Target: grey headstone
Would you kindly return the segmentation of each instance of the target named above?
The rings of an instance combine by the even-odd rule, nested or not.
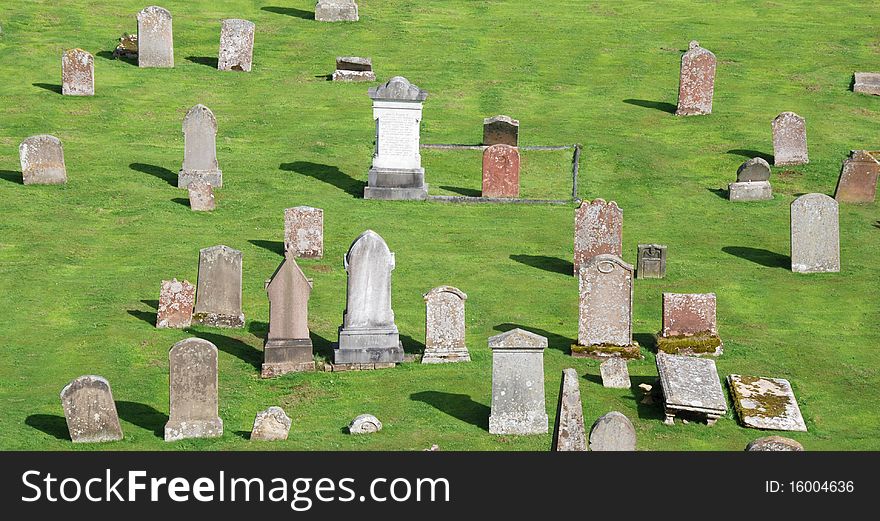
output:
[[[85,96],[93,96],[95,92],[94,89],[94,59],[92,55],[86,51],[78,48],[67,50],[62,57],[62,95]]]
[[[689,356],[669,355],[658,351],[655,358],[663,394],[666,419],[665,423],[672,426],[675,417],[680,412],[705,414],[709,425],[713,425],[717,420],[727,412],[727,403],[721,385],[714,360]]]
[[[315,19],[318,21],[328,22],[349,21],[358,21],[358,6],[354,0],[319,0],[316,5],[315,10]]]
[[[880,73],[857,73],[854,74],[853,92],[880,96]]]
[[[449,286],[442,286],[433,289],[423,296],[426,303],[426,340],[422,363],[464,362],[470,361],[470,355],[465,343],[465,302],[468,296],[459,289]]]
[[[256,416],[252,430],[250,439],[258,441],[272,441],[287,440],[292,422],[282,408],[276,406],[272,406],[263,411],[259,412]]]
[[[772,187],[768,181],[755,181],[751,182],[739,182],[728,184],[728,192],[729,200],[735,202],[745,202],[754,201],[773,200]]]
[[[101,376],[87,375],[75,379],[62,389],[60,396],[68,429],[73,442],[94,443],[121,440],[123,436],[115,404],[108,381]]]
[[[590,451],[636,451],[636,435],[635,430],[630,420],[620,412],[612,411],[600,417],[592,426],[589,437],[589,445]]]
[[[548,433],[549,423],[545,405],[543,357],[543,352],[547,345],[547,338],[517,328],[489,338],[489,346],[492,350],[493,359],[492,376],[492,400],[488,431],[492,434],[504,434],[523,435]]]
[[[626,360],[619,358],[611,358],[601,363],[600,370],[603,386],[607,388],[614,388],[627,389],[631,387],[631,384]]]
[[[794,200],[791,205],[791,271],[801,273],[840,272],[839,233],[839,211],[837,201],[824,194],[813,193],[804,195]]]
[[[148,67],[169,68],[174,66],[172,19],[171,13],[162,7],[150,6],[139,12],[137,16],[138,28],[138,67]]]
[[[37,135],[25,139],[20,145],[19,149],[23,180],[23,184],[66,184],[67,176],[62,144],[58,138],[50,135]]]
[[[165,441],[174,441],[187,438],[201,438],[220,437],[223,432],[223,423],[218,414],[218,354],[216,346],[209,341],[198,338],[188,338],[175,344],[169,352],[170,388],[170,412],[169,419],[165,426]]]
[[[737,182],[756,181],[769,181],[771,170],[769,163],[762,158],[756,157],[746,161],[737,169]]]
[[[252,67],[255,24],[249,21],[240,19],[224,19],[222,23],[218,63],[218,70],[225,71],[239,71],[250,72]]]
[[[267,283],[266,288],[269,299],[269,330],[264,349],[264,360],[260,374],[264,378],[279,376],[290,372],[309,371],[316,369],[313,358],[313,348],[308,326],[308,303],[312,289],[312,281],[305,276],[292,256],[287,256]]]
[[[587,451],[587,443],[579,385],[579,376],[574,368],[563,369],[563,374],[559,397],[559,401],[554,432],[553,451]]]
[[[518,147],[518,139],[519,121],[505,115],[499,115],[483,119],[483,145],[488,146],[499,144],[510,145],[508,146]]]
[[[216,150],[217,121],[212,111],[201,103],[188,110],[183,122],[183,129],[185,145],[183,164],[178,176],[178,188],[188,188],[189,184],[199,179],[217,188],[222,187],[222,173],[218,165]]]
[[[637,344],[632,341],[632,329],[633,267],[614,255],[608,254],[600,254],[588,259],[579,269],[579,288],[580,292],[578,345],[571,348],[573,355],[586,355],[602,357],[618,357],[637,358],[641,357]]]
[[[355,57],[336,57],[336,69],[332,76],[332,81],[347,81],[351,82],[362,81],[376,81],[376,76],[372,69],[372,63],[371,58]]]
[[[752,440],[747,446],[745,450],[748,451],[783,451],[781,452],[792,451],[797,452],[804,451],[804,447],[797,441],[789,438],[778,436],[768,436]]]
[[[658,244],[639,244],[637,250],[637,266],[636,277],[640,279],[661,279],[665,277],[666,271],[667,246]]]
[[[242,252],[223,245],[200,249],[196,300],[193,319],[194,323],[217,327],[239,328],[244,326],[245,317],[241,310]]]
[[[808,431],[804,421],[790,384],[787,380],[774,378],[763,378],[730,374],[728,380],[735,408],[743,425],[750,428],[784,431]]]
[[[382,429],[382,423],[374,416],[370,414],[361,414],[352,420],[348,428],[350,434],[369,434],[377,432]]]
[[[216,203],[213,188],[209,183],[201,179],[196,179],[188,184],[188,194],[190,205],[192,211],[213,211],[216,207]]]
[[[782,112],[772,122],[774,157],[774,166],[783,166],[802,165],[809,163],[807,147],[807,141],[805,119],[792,112]]]

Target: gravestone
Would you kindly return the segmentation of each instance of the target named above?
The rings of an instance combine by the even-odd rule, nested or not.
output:
[[[188,195],[190,206],[192,211],[213,211],[216,207],[216,203],[213,188],[209,183],[201,179],[197,179],[189,183],[188,188]]]
[[[187,328],[191,326],[195,293],[195,287],[187,280],[179,281],[175,278],[170,281],[162,280],[157,311],[156,328]]]
[[[732,374],[727,377],[735,409],[743,426],[750,428],[783,431],[808,431],[790,384],[787,380],[779,378],[763,378]]]
[[[441,286],[431,290],[423,296],[426,303],[426,333],[425,350],[420,363],[470,362],[471,358],[465,343],[465,302],[468,296],[459,289],[449,286]]]
[[[665,277],[666,271],[667,246],[658,244],[639,244],[637,251],[637,266],[636,277],[640,279],[661,279]]]
[[[665,416],[664,424],[673,425],[676,415],[694,415],[705,416],[708,425],[714,425],[718,418],[726,414],[727,405],[718,375],[715,360],[688,356],[671,355],[658,351],[656,361],[663,397]]]
[[[113,52],[113,58],[117,59],[121,58],[136,59],[138,55],[137,34],[133,35],[125,33],[120,37],[116,48]]]
[[[768,436],[753,440],[746,447],[745,451],[793,451],[795,452],[804,451],[804,447],[800,443],[793,439],[779,436]]]
[[[579,377],[577,372],[574,368],[563,369],[563,375],[561,385],[553,439],[553,451],[587,451],[587,444],[582,405],[580,397],[579,384]]]
[[[809,163],[807,147],[807,141],[805,119],[792,112],[782,112],[772,122],[774,157],[774,166],[786,166],[801,165]]]
[[[218,63],[218,70],[225,71],[237,71],[250,72],[252,67],[255,26],[252,22],[241,19],[226,19],[222,22]]]
[[[259,412],[256,416],[251,433],[250,440],[261,441],[280,441],[287,440],[292,422],[281,407],[273,406],[263,411]]]
[[[245,318],[241,310],[242,264],[242,252],[223,245],[200,249],[196,299],[193,318],[194,323],[208,326],[228,328],[239,328],[244,326]]]
[[[484,150],[482,158],[482,197],[515,198],[519,197],[520,185],[519,181],[520,175],[520,155],[517,147],[501,144],[497,144],[488,147]]]
[[[793,272],[803,273],[840,272],[839,233],[839,211],[837,201],[824,194],[812,193],[796,198],[791,205],[791,268]]]
[[[629,389],[631,384],[626,360],[619,358],[609,358],[600,364],[600,374],[602,379],[603,387],[610,388]]]
[[[590,451],[636,451],[636,432],[631,422],[623,413],[612,411],[597,419],[591,429],[589,437],[589,445]]]
[[[269,300],[269,329],[264,348],[264,360],[261,370],[261,377],[266,378],[279,376],[291,372],[312,371],[316,368],[313,356],[313,346],[308,329],[308,303],[312,289],[312,281],[305,276],[292,256],[287,256],[267,283],[266,288]]]
[[[855,73],[854,76],[853,91],[856,93],[860,93],[880,96],[880,73]]]
[[[514,147],[518,147],[518,137],[519,121],[505,115],[499,115],[489,118],[484,118],[483,125],[483,145],[490,146],[498,144],[502,144]]]
[[[714,91],[714,86],[716,70],[716,58],[713,53],[701,47],[697,41],[690,41],[688,50],[681,58],[679,95],[676,115],[700,115],[711,114]]]
[[[221,436],[223,432],[223,423],[218,414],[218,352],[216,346],[209,341],[198,338],[189,338],[176,343],[169,352],[170,414],[164,430],[165,442],[191,438],[208,438]]]
[[[548,338],[517,328],[488,338],[488,344],[492,351],[493,360],[492,371],[492,398],[489,421],[489,433],[494,434],[504,434],[523,435],[548,433],[549,423],[545,406],[543,353],[548,344]]]
[[[62,144],[58,138],[50,135],[38,135],[29,137],[22,142],[19,147],[23,184],[66,184],[67,176]]]
[[[880,163],[877,158],[880,157],[880,153],[876,152],[876,158],[870,151],[860,150],[851,151],[851,157],[846,159],[843,163],[834,198],[839,202],[850,203],[869,203],[875,201],[877,183],[880,172]]]
[[[592,257],[581,266],[579,273],[579,316],[578,343],[571,348],[572,356],[579,357],[605,358],[609,357],[642,358],[638,344],[632,339],[633,267],[615,255],[601,254]]]
[[[62,94],[76,96],[94,96],[94,59],[92,55],[84,50],[78,48],[67,50],[62,57]]]
[[[332,81],[339,81],[356,82],[365,81],[375,81],[376,77],[373,71],[371,58],[357,57],[352,57],[336,57],[336,69],[332,75]]]
[[[358,6],[354,0],[319,0],[316,5],[315,10],[315,19],[318,21],[328,22],[349,21],[358,21]]]
[[[718,335],[716,314],[717,300],[715,293],[695,294],[663,293],[662,299],[662,329],[656,338],[658,350],[668,354],[720,356],[723,352],[723,343]]]
[[[369,89],[369,95],[373,102],[373,115],[376,131],[376,144],[371,167],[368,177],[368,185],[364,190],[364,198],[371,199],[399,200],[404,199],[424,200],[427,196],[428,187],[424,180],[424,170],[421,165],[421,157],[419,147],[419,137],[423,103],[429,93],[410,83],[406,78],[396,76],[385,84]]]
[[[602,199],[598,198],[591,202],[583,201],[575,211],[574,266],[574,275],[577,276],[581,265],[593,257],[600,254],[610,254],[622,257],[622,232],[623,212],[614,201],[607,202]]]
[[[323,209],[304,206],[284,209],[284,249],[286,254],[299,258],[319,259],[323,258]]]
[[[72,441],[76,443],[92,443],[114,441],[123,439],[123,435],[109,382],[101,376],[87,375],[75,379],[62,389],[60,396],[69,433]]]
[[[171,13],[162,7],[150,6],[139,12],[137,16],[138,26],[137,40],[138,44],[138,67],[172,68],[174,65],[173,38]]]
[[[361,414],[352,420],[349,425],[348,428],[350,434],[369,434],[379,432],[382,428],[382,423],[374,416],[370,414]]]
[[[339,346],[334,351],[334,364],[354,364],[399,363],[403,361],[403,351],[391,304],[391,278],[395,263],[395,257],[381,237],[372,230],[366,230],[354,241],[343,259],[348,278],[346,307],[339,333]]]
[[[189,184],[197,180],[203,181],[215,188],[222,188],[222,172],[219,168],[216,153],[217,120],[209,108],[201,104],[197,104],[188,111],[183,122],[183,130],[185,143],[184,158],[183,164],[178,177],[178,188],[188,188]]]
[[[737,181],[728,185],[728,195],[730,200],[736,202],[767,200],[772,200],[772,188],[769,181],[771,171],[769,163],[763,159],[757,157],[748,160],[741,165],[737,172]]]

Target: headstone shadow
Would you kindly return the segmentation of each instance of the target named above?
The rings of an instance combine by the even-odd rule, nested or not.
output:
[[[153,326],[155,326],[157,319],[157,313],[153,312],[138,310],[127,310],[128,314],[134,317],[144,321]]]
[[[672,114],[676,113],[677,107],[675,104],[665,102],[635,99],[624,99],[623,102],[632,105],[657,110]]]
[[[47,414],[32,414],[25,419],[25,424],[33,428],[43,432],[60,440],[71,441],[67,425],[66,420],[63,416]]]
[[[178,175],[177,173],[162,167],[140,163],[130,163],[129,168],[133,170],[151,175],[165,181],[176,188],[178,183]]]
[[[638,343],[640,347],[645,349],[651,352],[656,352],[656,338],[654,334],[650,333],[633,333],[633,340]]]
[[[58,84],[40,83],[33,83],[32,85],[49,91],[54,92],[60,95],[62,94],[62,85]]]
[[[200,56],[189,56],[185,58],[189,62],[197,64],[208,66],[214,68],[218,68],[218,57]]]
[[[190,202],[188,198],[173,198],[172,197],[171,202],[178,204],[182,206],[188,207],[190,206]]]
[[[284,255],[284,241],[257,240],[247,240],[252,244],[259,247],[283,257]]]
[[[727,189],[717,188],[707,188],[708,191],[714,194],[720,198],[727,200],[729,197],[728,191]]]
[[[148,405],[136,402],[126,401],[116,401],[117,412],[121,420],[128,422],[142,428],[153,432],[156,436],[164,438],[164,428],[169,418],[168,415]]]
[[[620,391],[624,400],[631,400],[635,402],[637,413],[640,419],[647,420],[661,420],[665,419],[662,401],[659,392],[659,383],[656,376],[630,376],[630,389],[616,389],[610,388],[606,391]],[[645,397],[644,391],[639,386],[642,384],[647,384],[652,386],[653,403],[642,403]],[[584,379],[601,387],[604,385],[596,367],[597,374],[588,373],[584,375]],[[595,418],[585,418],[586,428],[589,430]],[[629,408],[623,413],[628,415]]]
[[[539,255],[523,255],[513,254],[508,258],[520,263],[547,271],[571,276],[574,271],[574,267],[571,261],[566,260],[555,257]]]
[[[206,340],[214,344],[219,350],[232,355],[249,364],[259,371],[262,367],[263,357],[263,352],[238,339],[218,334],[199,331],[193,333],[193,336]]]
[[[312,11],[308,11],[295,8],[271,6],[266,6],[261,8],[261,10],[284,15],[301,18],[307,20],[315,20],[315,13]]]
[[[423,402],[456,419],[488,431],[488,423],[490,412],[490,407],[475,401],[469,395],[436,391],[421,391],[410,395],[410,400]]]
[[[366,182],[354,179],[343,172],[337,167],[324,164],[302,161],[287,163],[282,163],[279,167],[281,170],[294,172],[314,178],[337,187],[355,198],[362,198]]]
[[[159,301],[157,300],[151,300],[146,299],[139,301],[142,303],[149,306],[154,309],[158,310]]]
[[[722,251],[728,254],[745,259],[765,267],[790,269],[791,265],[791,260],[789,256],[780,254],[764,249],[735,246],[727,246],[722,248]]]
[[[439,186],[440,189],[445,190],[456,193],[463,196],[472,197],[480,197],[483,195],[481,190],[465,188],[449,186]]]
[[[249,431],[235,431],[234,434],[239,437],[245,440],[250,440],[251,438],[251,432]]]
[[[732,149],[727,151],[728,154],[736,155],[744,157],[748,159],[755,158],[761,158],[768,162],[772,166],[774,158],[772,154],[768,154],[753,150],[747,149]]]
[[[114,55],[114,51],[108,51],[99,51],[95,56],[108,60],[113,61],[120,61],[134,66],[138,66],[138,61],[136,57],[118,56]]]
[[[18,171],[4,170],[0,170],[0,178],[10,182],[19,184],[23,184],[22,172]]]
[[[408,354],[419,354],[423,353],[425,348],[425,344],[419,341],[408,335],[400,334],[399,337],[401,342],[403,346],[404,352]]]
[[[570,338],[541,329],[525,325],[508,323],[504,323],[495,326],[493,329],[500,332],[505,332],[513,329],[518,328],[546,337],[548,340],[548,348],[560,350],[564,353],[570,353],[571,346],[576,343],[575,339]]]

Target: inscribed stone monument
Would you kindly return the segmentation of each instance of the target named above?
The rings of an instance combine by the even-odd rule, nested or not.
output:
[[[187,188],[192,181],[201,180],[217,188],[222,187],[222,173],[217,162],[216,147],[217,121],[211,110],[202,104],[197,104],[188,111],[183,122],[183,129],[185,144],[183,165],[178,175],[178,188]]]
[[[717,419],[727,413],[727,405],[718,375],[715,360],[689,356],[669,355],[658,350],[656,361],[663,397],[665,416],[664,424],[673,425],[675,416],[705,416],[708,425],[714,425]]]
[[[574,275],[577,276],[580,266],[595,255],[604,254],[610,254],[622,257],[622,232],[623,212],[614,201],[607,202],[599,198],[591,202],[583,201],[575,211],[574,266]]]
[[[195,287],[187,280],[179,281],[175,278],[169,281],[162,280],[157,311],[156,328],[187,328],[191,326],[195,293]]]
[[[264,360],[260,374],[264,378],[279,376],[290,372],[311,371],[315,369],[315,363],[313,359],[313,347],[308,328],[308,303],[312,289],[312,281],[305,276],[292,256],[286,257],[266,285],[269,302],[269,329],[264,348]]]
[[[543,353],[548,344],[548,338],[517,328],[489,338],[488,343],[493,355],[492,378],[492,397],[489,430],[490,434],[506,434],[523,435],[548,433],[549,423],[545,405],[543,358]]]
[[[375,81],[376,77],[373,71],[371,58],[346,56],[346,57],[336,57],[336,69],[332,75],[332,81],[339,81],[356,82],[365,81]]]
[[[189,183],[188,188],[188,195],[190,206],[192,211],[213,211],[216,207],[216,203],[213,188],[209,183],[201,179],[197,179]]]
[[[358,6],[354,0],[319,0],[316,5],[315,10],[315,19],[318,21],[328,22],[349,21],[358,21]]]
[[[101,376],[87,375],[75,379],[62,389],[60,396],[69,433],[73,442],[94,443],[121,440],[123,435],[109,382]]]
[[[667,245],[657,244],[639,244],[637,248],[637,266],[636,277],[640,279],[661,279],[665,277],[666,271]]]
[[[769,163],[761,158],[757,157],[744,162],[738,169],[736,182],[728,184],[728,195],[730,200],[736,202],[771,200],[773,197],[772,192],[772,188],[769,181],[771,171]]]
[[[587,444],[582,405],[580,397],[579,384],[579,377],[577,372],[574,368],[563,369],[563,374],[559,396],[559,400],[554,431],[553,444],[553,451],[587,451]]]
[[[245,318],[241,308],[242,268],[242,252],[223,245],[200,249],[196,301],[193,318],[194,323],[216,327],[239,328],[244,326]]]
[[[699,46],[698,41],[691,41],[687,52],[681,57],[680,82],[678,103],[676,115],[700,115],[711,114],[713,100],[716,69],[716,58],[713,53]]]
[[[29,137],[22,142],[19,147],[23,184],[66,184],[67,176],[62,145],[59,139],[50,135],[39,135]]]
[[[218,63],[218,70],[225,71],[239,71],[250,72],[252,67],[255,24],[249,21],[241,19],[224,19],[222,23]]]
[[[612,411],[597,419],[590,430],[589,441],[590,451],[636,451],[636,432],[631,422],[623,413]]]
[[[468,296],[459,289],[449,286],[441,286],[431,290],[423,296],[426,303],[426,337],[425,348],[421,363],[466,362],[470,361],[470,355],[465,343],[465,302]]]
[[[223,423],[218,414],[218,352],[216,346],[209,341],[198,338],[189,338],[176,343],[169,352],[170,414],[164,430],[165,441],[173,441],[189,438],[201,438],[220,437],[223,432]]]
[[[482,162],[482,197],[515,198],[519,197],[520,185],[520,155],[517,148],[509,145],[497,144],[488,147],[483,151]]]
[[[809,163],[807,147],[807,141],[805,119],[792,112],[782,112],[772,122],[773,143],[774,151],[774,166],[788,166],[801,165]]]
[[[869,203],[875,201],[877,183],[880,172],[880,163],[877,158],[880,157],[880,152],[871,152],[863,150],[855,150],[851,152],[851,157],[846,159],[843,163],[834,198],[840,203]]]
[[[67,50],[62,57],[62,94],[76,96],[94,96],[94,59],[92,55],[84,50],[78,48]]]
[[[717,332],[716,305],[716,297],[715,293],[695,294],[663,293],[662,299],[662,329],[656,337],[658,350],[668,354],[721,356],[723,350],[723,344]]]
[[[137,16],[138,28],[137,40],[138,44],[138,67],[147,67],[170,68],[174,66],[173,38],[171,13],[162,7],[150,6],[139,12]]]
[[[732,374],[727,376],[735,409],[743,426],[758,429],[786,431],[808,431],[790,384],[787,380],[779,378],[763,378]]]
[[[508,145],[514,147],[518,147],[518,139],[519,121],[505,115],[500,115],[488,118],[484,118],[483,125],[483,145],[488,146],[499,144]]]
[[[284,249],[287,255],[292,255],[298,258],[321,259],[323,255],[323,209],[304,206],[284,209]]]
[[[601,254],[592,257],[579,268],[579,315],[578,344],[571,347],[573,356],[601,358],[612,357],[641,358],[639,347],[632,337],[633,267],[615,255]]]
[[[794,200],[791,205],[791,271],[801,273],[840,272],[839,235],[839,211],[837,201],[824,194],[813,193],[804,195]]]
[[[287,440],[292,422],[282,408],[276,406],[272,406],[261,412],[256,415],[251,434],[250,439],[257,441],[280,441]]]

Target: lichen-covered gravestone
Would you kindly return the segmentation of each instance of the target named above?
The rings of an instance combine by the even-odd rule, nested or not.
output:
[[[514,147],[518,147],[518,139],[519,121],[505,115],[499,115],[489,118],[484,118],[483,125],[483,145],[488,146],[499,144],[508,145]]]
[[[775,451],[785,452],[789,451],[796,452],[804,451],[804,447],[800,443],[793,439],[779,436],[768,436],[752,440],[746,447],[745,451],[764,451],[777,452]]]
[[[681,57],[680,82],[678,103],[676,115],[700,115],[711,114],[713,100],[716,69],[716,58],[713,53],[701,47],[697,41],[691,41],[687,52]]]
[[[484,151],[482,158],[482,197],[519,198],[520,184],[520,155],[517,148],[509,145],[498,144],[487,147]]]
[[[395,257],[383,239],[372,230],[366,230],[354,241],[344,257],[344,267],[348,275],[346,308],[339,334],[339,346],[334,351],[334,364],[353,364],[386,367],[403,361],[403,351],[391,304],[391,278],[395,263]]]
[[[62,57],[62,94],[74,96],[94,96],[94,59],[92,55],[84,50],[78,48],[67,50]]]
[[[373,102],[373,117],[375,121],[376,137],[376,144],[371,167],[368,176],[368,184],[364,190],[364,198],[369,199],[400,200],[405,199],[423,200],[427,197],[428,187],[424,180],[424,170],[421,165],[421,158],[419,146],[423,103],[429,93],[408,82],[406,78],[398,76],[389,80],[386,84],[370,88],[369,95]]]
[[[157,6],[150,6],[139,12],[137,16],[138,28],[138,67],[172,68],[174,64],[172,17],[168,10]]]
[[[336,69],[332,75],[332,81],[339,81],[356,82],[365,81],[376,81],[376,76],[373,71],[371,58],[347,56],[345,57],[336,57]]]
[[[209,183],[201,179],[197,179],[189,183],[188,188],[188,195],[190,206],[192,211],[213,211],[216,207],[216,203],[213,188]]]
[[[225,71],[237,71],[250,72],[252,67],[255,26],[253,22],[241,19],[226,19],[222,21],[218,65],[218,70]]]
[[[176,343],[169,351],[170,415],[164,430],[165,441],[173,441],[189,438],[201,438],[220,437],[223,432],[223,423],[218,414],[218,352],[216,346],[207,340],[196,338],[189,338]]]
[[[695,294],[663,293],[662,299],[662,328],[656,339],[658,351],[670,354],[720,356],[723,351],[723,343],[718,335],[716,314],[717,300],[715,293]]]
[[[350,434],[369,434],[379,432],[382,428],[382,423],[374,415],[368,414],[361,414],[352,420],[349,425],[348,428]]]
[[[861,150],[855,150],[851,152],[851,157],[846,159],[843,163],[834,198],[839,202],[848,203],[869,203],[875,200],[878,177],[880,173],[880,162],[876,157],[880,157],[880,153]]]
[[[615,255],[601,254],[592,257],[581,266],[579,272],[579,315],[578,344],[571,347],[572,356],[602,358],[612,357],[635,358],[642,358],[638,344],[632,339],[633,267]]]
[[[807,145],[805,119],[792,112],[782,112],[772,122],[773,143],[774,151],[774,166],[788,166],[801,165],[809,163]]]
[[[58,138],[50,135],[38,135],[29,137],[21,143],[19,149],[23,180],[23,184],[66,184],[67,176],[62,144]]]
[[[494,434],[504,434],[523,435],[548,433],[549,423],[545,405],[544,382],[543,353],[548,344],[548,338],[517,328],[487,339],[493,355],[492,372],[492,398],[489,421],[489,433]]]
[[[212,111],[200,103],[188,110],[183,122],[184,144],[184,161],[178,177],[178,188],[188,188],[191,183],[197,180],[203,181],[215,188],[222,188],[222,172],[219,168],[216,152],[217,121]]]
[[[626,359],[616,358],[609,358],[600,364],[600,374],[604,388],[612,388],[629,389],[631,385]]]
[[[273,406],[258,413],[255,418],[250,438],[253,441],[274,441],[287,440],[292,422],[281,407]]]
[[[196,301],[193,318],[194,323],[216,327],[239,328],[244,326],[245,318],[241,308],[242,266],[242,252],[223,245],[200,249]]]
[[[803,273],[840,272],[839,233],[839,211],[837,201],[824,194],[813,193],[804,195],[794,200],[791,205],[791,268],[793,272]]]
[[[109,382],[101,376],[87,375],[75,379],[62,389],[60,396],[68,429],[73,442],[94,443],[121,440],[123,435]]]
[[[737,172],[737,181],[728,185],[728,196],[731,201],[738,202],[768,200],[773,199],[772,188],[769,182],[771,171],[769,163],[764,159],[755,157],[745,162],[739,168]]]
[[[746,427],[758,429],[793,431],[808,431],[805,424],[790,384],[786,379],[745,376],[732,374],[727,378],[736,411],[742,424]]]
[[[561,385],[553,439],[553,451],[587,451],[587,443],[579,385],[579,376],[574,368],[563,369],[563,375]]]
[[[318,21],[328,22],[349,21],[358,21],[358,6],[354,0],[319,0],[316,5],[315,10],[315,19]]]
[[[315,363],[313,359],[313,346],[308,329],[308,303],[312,289],[312,281],[305,276],[292,256],[286,257],[266,285],[269,302],[269,331],[264,347],[264,360],[260,374],[264,378],[279,376],[290,372],[311,371],[315,369]]]
[[[635,451],[637,442],[635,430],[630,420],[623,413],[612,411],[597,419],[590,430],[589,441],[590,451]]]
[[[583,201],[575,211],[574,262],[574,275],[577,276],[581,265],[593,257],[600,254],[610,254],[622,257],[622,232],[623,212],[614,201],[607,202],[599,197],[591,202]]]
[[[175,278],[170,281],[162,280],[157,312],[156,328],[187,328],[191,326],[195,293],[195,287],[187,280],[179,281]]]
[[[423,296],[426,303],[426,340],[422,363],[470,362],[470,355],[465,343],[465,302],[468,296],[459,289],[449,286],[442,286],[433,289]]]
[[[284,249],[286,254],[299,258],[321,259],[323,255],[323,209],[304,206],[284,209]]]
[[[872,95],[876,95],[880,96],[880,73],[854,73],[853,92]]]
[[[640,279],[661,279],[665,277],[666,271],[667,245],[657,244],[639,244],[637,248],[637,264],[636,277]]]
[[[673,425],[675,416],[683,414],[705,416],[708,425],[714,425],[718,419],[727,412],[727,404],[718,375],[715,361],[711,359],[666,354],[658,350],[656,361],[663,397],[665,416],[664,424]]]

